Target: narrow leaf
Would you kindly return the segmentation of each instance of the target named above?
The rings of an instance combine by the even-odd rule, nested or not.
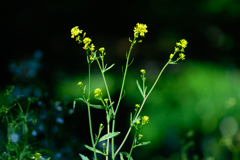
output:
[[[82,159],[83,160],[89,160],[88,157],[85,156],[79,153],[79,155]]]
[[[117,136],[121,133],[119,132],[112,132],[114,133],[110,133],[106,134],[100,138],[99,142],[112,138]]]
[[[178,64],[175,62],[169,62],[169,64]]]
[[[127,157],[128,159],[132,160],[134,159],[130,156],[129,155],[127,152],[119,152],[121,153]],[[130,157],[130,158],[129,159],[129,157]]]
[[[138,82],[138,80],[136,80],[137,85],[139,90],[143,97],[144,97],[143,91],[142,90]]]
[[[120,160],[124,160],[123,155],[120,151],[119,155],[120,153]]]
[[[86,103],[86,101],[82,98],[77,98],[73,100],[76,101],[82,101]]]
[[[129,63],[128,67],[133,63],[134,59],[134,57],[130,63]]]
[[[115,64],[112,64],[111,66],[104,70],[107,71],[112,68]]]
[[[94,152],[94,148],[91,147],[87,145],[83,145],[88,149],[89,149],[89,150]],[[95,148],[96,153],[97,153],[101,154],[105,156],[105,154],[101,151]]]
[[[134,148],[137,147],[150,144],[151,142],[152,141],[148,141],[146,142],[142,142],[140,143],[135,146],[134,147]]]
[[[106,109],[106,107],[101,105],[97,105],[89,104],[90,107],[97,109]]]

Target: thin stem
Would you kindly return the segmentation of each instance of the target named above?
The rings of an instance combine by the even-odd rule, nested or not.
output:
[[[136,137],[138,132],[137,130],[134,136],[133,141],[130,152],[129,151],[129,155],[128,160],[130,160],[131,155],[136,142]]]
[[[170,61],[168,61],[162,69],[159,74],[153,85],[150,90],[146,96],[145,98],[144,96],[144,99],[140,108],[138,111],[138,113],[135,118],[138,118],[139,115],[146,101],[146,100],[151,93],[152,91],[155,87],[160,77],[165,69],[168,65]]]
[[[108,86],[106,80],[104,72],[105,72],[104,64],[104,60],[102,58],[102,68],[98,60],[97,58],[97,62],[99,66],[99,68],[101,72],[105,86],[107,93],[110,104],[112,103],[110,94]],[[109,111],[106,111],[107,121],[107,134],[110,133],[110,125],[109,122],[110,124],[109,120],[110,122],[109,118],[110,119],[108,112]],[[109,139],[107,139],[106,155],[106,160],[108,160],[109,154],[108,156],[109,152]],[[111,107],[113,114],[115,114],[114,111],[114,109],[112,105]]]
[[[103,79],[104,83],[107,93],[110,104],[112,103],[110,94],[109,90],[105,76],[104,71],[105,73],[105,69],[103,67],[104,67],[104,63],[102,59],[102,67],[101,66],[99,61],[98,60],[97,58],[97,62],[99,66],[99,68],[101,72]],[[114,115],[114,108],[112,107],[111,106],[113,113]]]
[[[121,144],[117,150],[114,154],[114,156],[116,156],[124,144],[127,138],[130,133],[131,130],[133,126],[132,124],[128,131],[124,139]]]
[[[91,114],[90,107],[89,103],[87,103],[88,109],[89,125],[90,133],[92,144],[94,151],[94,159],[97,160],[96,152],[94,142],[92,129]],[[87,58],[88,62],[89,78],[89,87],[88,96],[88,100],[90,99],[91,91],[91,63],[89,59],[88,49],[87,52]]]
[[[136,115],[135,119],[137,119],[147,99],[150,94],[157,83],[161,75],[169,63],[171,61],[168,61],[162,69],[159,74],[157,78],[152,87],[144,99],[139,110],[138,111],[137,115]],[[119,147],[115,153],[115,157],[116,156],[118,152],[119,152],[126,140],[129,135],[130,132],[133,126],[134,125],[131,125],[124,139]]]
[[[116,108],[115,114],[113,114],[112,129],[112,134],[115,130],[115,124],[116,114],[120,104],[120,102],[122,98],[124,88],[126,76],[128,67],[129,67],[129,60],[132,48],[133,48],[133,46],[136,42],[136,37],[134,37],[134,39],[131,45],[128,53],[127,58],[125,69],[125,70],[123,78],[122,85],[118,101]],[[116,154],[114,154],[114,136],[112,139],[112,160],[116,159],[115,158]],[[131,129],[130,129],[128,134],[130,133]]]

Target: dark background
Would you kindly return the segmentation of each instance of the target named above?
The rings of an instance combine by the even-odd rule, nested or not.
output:
[[[240,134],[238,127],[240,118],[239,105],[240,95],[239,80],[240,76],[239,69],[239,57],[238,38],[239,34],[240,2],[232,0],[205,0],[201,1],[179,0],[118,1],[7,1],[2,5],[1,28],[2,33],[1,82],[1,92],[5,91],[5,86],[13,84],[17,88],[14,93],[38,97],[41,102],[34,105],[33,110],[39,111],[39,116],[47,116],[40,119],[37,127],[39,145],[57,153],[52,159],[77,159],[80,152],[86,155],[91,155],[82,145],[86,143],[90,145],[86,106],[78,102],[76,110],[71,116],[68,111],[72,108],[72,102],[74,98],[80,97],[80,92],[76,82],[82,81],[87,85],[87,64],[84,50],[71,36],[70,31],[72,27],[79,26],[93,41],[96,48],[105,47],[107,53],[105,62],[109,64],[115,63],[115,67],[109,71],[107,76],[113,96],[117,102],[121,81],[121,68],[125,63],[125,54],[129,47],[128,37],[133,37],[133,29],[137,22],[147,24],[148,30],[142,44],[138,44],[133,48],[132,57],[134,61],[130,68],[126,84],[126,95],[118,112],[116,129],[122,132],[116,142],[118,146],[128,127],[128,120],[129,112],[133,112],[135,103],[141,103],[141,98],[135,83],[136,79],[140,80],[140,69],[145,68],[147,72],[147,82],[149,89],[160,70],[167,61],[169,56],[174,51],[175,43],[184,38],[189,42],[185,50],[186,60],[180,61],[178,65],[169,66],[164,73],[156,89],[149,98],[142,114],[150,116],[150,122],[141,131],[144,136],[143,141],[153,140],[152,145],[136,148],[133,153],[134,159],[149,159],[153,160],[166,159],[181,159],[185,144],[192,139],[196,144],[187,151],[188,158],[193,160],[193,155],[198,155],[199,159],[210,157],[217,159],[231,159],[232,155],[231,151],[225,143],[226,137],[232,140],[232,144],[239,146]],[[93,64],[93,88],[102,87],[102,81],[96,64]],[[94,111],[92,116],[96,124],[93,128],[97,133],[99,123],[104,123],[104,111]],[[190,131],[194,131],[194,136],[189,139],[184,136]],[[128,152],[131,142],[130,138],[123,150]],[[57,117],[64,119],[64,123],[58,122]]]

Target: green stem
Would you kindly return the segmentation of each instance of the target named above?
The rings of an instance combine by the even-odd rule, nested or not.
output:
[[[92,144],[94,151],[94,159],[97,160],[96,152],[94,142],[93,134],[92,129],[91,114],[89,102],[87,103],[88,109],[89,125],[90,133]],[[88,97],[88,101],[89,101],[91,93],[91,63],[89,59],[88,49],[87,52],[87,58],[88,62],[89,78],[89,86]]]
[[[144,99],[139,110],[138,111],[137,115],[136,115],[135,119],[138,118],[139,115],[148,97],[151,93],[152,91],[155,87],[160,77],[165,69],[168,65],[170,61],[168,61],[162,69],[159,74],[153,85],[150,90],[146,96],[145,98],[144,96]]]
[[[138,132],[137,130],[134,136],[133,141],[130,152],[129,151],[129,155],[128,160],[130,160],[131,155],[134,147],[135,146],[136,138]]]
[[[169,63],[171,61],[168,61],[162,69],[159,74],[157,78],[152,87],[144,99],[139,110],[138,111],[137,115],[136,115],[135,119],[137,119],[147,99],[150,94],[157,83],[160,77],[165,69]],[[131,130],[133,126],[134,125],[131,125],[124,139],[119,147],[115,153],[115,157],[120,150],[124,144],[127,138],[128,137]]]
[[[134,39],[131,45],[128,53],[127,58],[125,69],[125,70],[122,83],[121,89],[118,101],[116,108],[115,114],[113,114],[112,129],[112,133],[114,133],[115,129],[115,124],[116,114],[120,104],[120,102],[122,98],[124,88],[125,82],[127,71],[129,64],[129,60],[132,48],[133,48],[133,46],[136,42],[136,37],[134,37]],[[115,158],[116,154],[114,154],[114,136],[112,139],[112,160],[116,159]],[[129,134],[131,129],[130,129],[128,134]]]
[[[98,60],[97,58],[97,62],[99,66],[99,68],[101,72],[103,79],[104,83],[107,93],[110,104],[112,103],[110,94],[108,86],[106,80],[104,72],[105,72],[104,66],[104,62],[102,58],[102,68]],[[106,112],[107,118],[107,134],[111,133],[110,132],[110,126],[109,122],[110,124],[109,120],[110,118],[108,112]],[[106,160],[108,160],[109,154],[108,156],[109,152],[109,139],[107,139],[106,155]],[[112,105],[111,108],[114,116],[114,109]]]

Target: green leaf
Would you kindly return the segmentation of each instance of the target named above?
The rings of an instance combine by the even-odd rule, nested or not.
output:
[[[151,142],[152,141],[148,141],[146,142],[142,142],[134,146],[134,148],[137,147],[150,144]]]
[[[94,152],[94,148],[91,147],[87,145],[83,145],[88,149],[89,149],[89,150]],[[97,153],[101,154],[105,156],[105,154],[101,151],[95,148],[96,153]]]
[[[133,160],[133,158],[126,152],[121,152],[119,153],[125,155],[128,159]],[[130,157],[130,158],[129,159],[129,157]]]
[[[122,153],[118,153],[120,154],[120,160],[124,160],[123,155]]]
[[[169,64],[178,64],[175,62],[169,62]]]
[[[111,66],[104,70],[107,71],[112,68],[115,64],[112,64]]]
[[[110,133],[106,134],[100,138],[99,142],[104,141],[104,140],[112,138],[117,136],[121,133],[119,132],[112,132],[114,133]]]
[[[138,80],[136,80],[137,85],[139,90],[143,97],[144,97],[143,91],[142,90],[138,82]]]
[[[106,107],[101,105],[97,105],[89,104],[90,107],[97,109],[106,109]]]
[[[79,155],[82,159],[83,160],[89,160],[88,157],[85,156],[79,153]]]
[[[111,107],[109,110],[109,114],[108,112],[109,116],[109,123],[113,117],[113,111]]]
[[[76,101],[82,101],[86,103],[86,101],[82,98],[77,98],[73,100]]]

